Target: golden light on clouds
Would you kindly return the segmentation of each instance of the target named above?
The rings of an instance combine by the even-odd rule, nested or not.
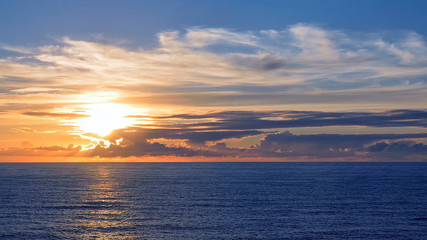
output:
[[[132,109],[127,106],[122,104],[104,103],[99,104],[93,104],[85,106],[86,110],[85,114],[89,115],[89,117],[76,119],[74,121],[75,126],[83,133],[93,133],[98,135],[102,137],[109,135],[112,131],[123,128],[127,127],[135,123],[131,118],[125,117],[133,113]]]
[[[326,29],[307,24],[296,24],[281,30],[250,31],[242,32],[227,29],[191,27],[181,31],[158,32],[158,45],[138,48],[106,39],[78,40],[64,37],[49,45],[39,45],[28,51],[24,47],[0,48],[14,53],[0,60],[0,132],[5,133],[0,141],[0,156],[47,156],[124,158],[156,156],[181,157],[193,156],[256,157],[357,157],[361,154],[384,158],[395,157],[394,151],[418,153],[420,160],[425,158],[422,142],[425,137],[425,98],[427,90],[423,80],[427,74],[427,46],[422,35],[415,33],[398,33],[399,38],[391,39],[381,33],[365,34]],[[352,148],[351,152],[338,150]]]

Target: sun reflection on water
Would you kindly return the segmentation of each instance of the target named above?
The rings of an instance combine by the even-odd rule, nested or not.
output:
[[[128,221],[131,216],[132,201],[126,200],[126,193],[124,192],[111,167],[97,165],[90,173],[91,175],[83,188],[85,189],[81,193],[80,205],[74,216],[78,220],[73,224],[75,229],[82,233],[82,239],[134,239],[137,237],[131,234],[132,224]],[[126,232],[126,236],[123,236],[122,232]]]

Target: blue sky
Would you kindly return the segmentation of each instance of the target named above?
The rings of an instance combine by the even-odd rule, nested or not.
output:
[[[23,159],[34,157],[123,158],[166,157],[170,158],[203,157],[221,159],[238,157],[255,160],[269,159],[284,161],[425,161],[427,154],[427,28],[426,1],[141,1],[20,1],[2,0],[0,4],[0,129],[0,162],[13,156]]]
[[[297,23],[308,23],[331,29],[368,32],[385,31],[402,31],[411,30],[426,35],[427,31],[425,24],[427,17],[425,13],[427,2],[415,0],[409,1],[387,0],[339,0],[319,1],[315,0],[291,1],[226,1],[220,0],[208,1],[104,1],[100,0],[82,1],[46,0],[42,1],[28,0],[17,1],[11,0],[2,0],[0,4],[0,22],[1,42],[9,44],[30,45],[51,42],[52,38],[65,36],[88,39],[94,34],[102,34],[109,38],[125,39],[131,42],[129,46],[149,46],[157,42],[156,34],[168,30],[181,30],[195,26],[233,29],[237,31],[252,31],[267,29],[282,29]]]

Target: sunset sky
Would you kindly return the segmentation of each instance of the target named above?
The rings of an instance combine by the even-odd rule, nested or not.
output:
[[[0,162],[29,161],[427,161],[427,13],[427,1],[345,1],[115,1],[66,1],[60,0],[26,1],[2,0],[0,6]]]

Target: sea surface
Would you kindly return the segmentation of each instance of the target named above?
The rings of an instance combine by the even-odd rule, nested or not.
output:
[[[0,239],[198,239],[427,239],[427,163],[33,163],[7,164],[0,164]]]

